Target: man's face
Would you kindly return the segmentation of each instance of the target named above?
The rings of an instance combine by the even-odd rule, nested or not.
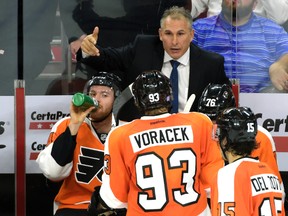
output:
[[[193,39],[194,35],[194,31],[190,28],[192,28],[189,24],[184,18],[178,19],[172,19],[169,17],[167,17],[162,28],[159,29],[159,35],[160,39],[163,43],[163,46],[166,52],[174,59],[178,59],[183,56],[188,49],[190,45],[190,43]]]
[[[90,87],[89,96],[98,101],[99,105],[99,107],[98,108],[93,110],[90,114],[90,119],[91,117],[94,121],[99,122],[105,119],[111,114],[115,97],[114,96],[114,90],[107,86],[95,85]]]
[[[226,18],[227,19],[235,22],[240,21],[244,18],[249,17],[255,7],[257,3],[257,1],[253,0],[223,0],[222,5],[222,11],[224,15]]]

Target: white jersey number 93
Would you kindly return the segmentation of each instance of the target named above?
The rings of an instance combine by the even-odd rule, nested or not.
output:
[[[194,189],[194,179],[196,171],[196,157],[194,153],[191,149],[175,149],[169,156],[166,160],[168,165],[168,170],[164,170],[164,159],[160,157],[160,156],[153,152],[141,155],[139,155],[136,161],[136,167],[137,185],[143,192],[138,193],[138,202],[142,209],[146,211],[159,211],[167,205],[168,201],[168,192],[169,194],[171,189],[174,201],[183,206],[191,204],[198,201],[199,195]],[[179,183],[179,188],[167,188],[167,181],[169,181],[164,173],[170,171],[174,169],[179,169],[179,168],[184,170],[182,172],[182,177]],[[152,196],[147,193],[148,190],[153,192]],[[183,163],[186,163],[186,169],[183,168]],[[184,185],[185,192],[181,191],[181,189]],[[145,172],[145,170],[149,170],[149,172]]]

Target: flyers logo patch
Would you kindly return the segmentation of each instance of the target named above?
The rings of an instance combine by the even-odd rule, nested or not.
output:
[[[75,177],[78,182],[86,183],[89,184],[93,178],[97,177],[96,178],[101,182],[102,180],[101,178],[103,173],[104,159],[104,152],[102,151],[84,147],[81,147],[80,151],[79,160],[77,166],[76,176]]]

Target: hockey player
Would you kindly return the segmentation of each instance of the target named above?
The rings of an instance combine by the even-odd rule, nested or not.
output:
[[[199,99],[198,111],[203,113],[207,115],[211,120],[215,122],[218,114],[226,108],[236,107],[235,99],[233,93],[232,89],[229,85],[209,84],[205,89]],[[252,151],[251,156],[257,158],[262,162],[267,163],[277,176],[281,184],[281,187],[283,191],[283,201],[285,196],[284,187],[277,163],[275,143],[272,136],[265,128],[260,125],[257,125],[257,130],[256,141],[258,144],[258,148]]]
[[[219,149],[212,139],[212,122],[207,116],[197,112],[169,114],[171,108],[172,96],[170,81],[166,76],[159,71],[147,71],[138,76],[132,87],[135,103],[144,116],[138,119],[113,129],[108,136],[105,145],[104,155],[105,172],[103,176],[103,183],[100,190],[100,197],[95,193],[95,204],[91,203],[90,209],[91,215],[107,212],[111,209],[127,208],[127,216],[155,215],[172,216],[211,215],[210,209],[207,203],[205,188],[210,182],[223,163]]]
[[[267,163],[260,162],[258,159],[251,157],[252,151],[257,148],[256,133],[257,135],[257,123],[255,115],[250,108],[244,107],[234,108],[228,108],[218,115],[216,121],[217,127],[215,127],[215,136],[218,140],[223,157],[229,164],[220,169],[214,181],[211,191],[211,207],[213,216],[240,215],[250,216],[269,215],[274,216],[285,215],[284,205],[282,201],[283,193],[281,189],[280,182],[274,171],[269,167]]]
[[[37,162],[45,177],[52,181],[59,181],[63,180],[61,187],[55,198],[54,208],[55,216],[83,216],[87,215],[87,209],[91,199],[91,195],[95,187],[101,185],[101,178],[103,171],[104,143],[108,134],[113,127],[115,127],[115,123],[112,111],[114,100],[120,92],[120,78],[110,73],[100,72],[88,82],[85,89],[86,94],[98,101],[99,105],[96,109],[92,107],[83,111],[82,109],[74,106],[71,101],[70,108],[70,116],[59,120],[53,127],[49,136],[47,147],[38,155]]]

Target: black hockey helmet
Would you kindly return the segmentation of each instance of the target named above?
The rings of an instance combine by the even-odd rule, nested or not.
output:
[[[230,107],[236,107],[236,104],[234,95],[231,87],[227,84],[213,84],[209,83],[206,87],[202,93],[201,97],[199,98],[198,107],[198,111],[203,113],[207,115],[211,120],[216,120],[217,115],[223,110]]]
[[[135,81],[132,86],[132,91],[134,96],[134,100],[136,105],[140,110],[142,112],[155,109],[162,107],[166,107],[169,111],[171,109],[173,97],[172,94],[172,90],[169,78],[166,77],[162,72],[155,70],[145,71],[137,77]]]
[[[227,143],[225,150],[231,148],[241,155],[245,153],[249,148],[249,144],[254,145],[257,132],[257,119],[251,109],[247,107],[241,107],[237,108],[228,108],[222,111],[218,116],[216,120],[217,127],[217,131],[216,133],[220,142],[226,137]],[[240,144],[246,144],[241,146]]]
[[[89,93],[91,86],[95,85],[99,85],[111,87],[114,91],[114,93],[115,97],[119,96],[121,92],[121,79],[116,75],[115,74],[102,71],[97,73],[85,84],[84,91],[85,94],[89,94]]]

